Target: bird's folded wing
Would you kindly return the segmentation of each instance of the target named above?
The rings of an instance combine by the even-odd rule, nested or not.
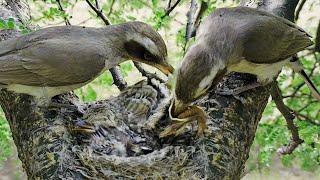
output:
[[[311,40],[309,35],[302,29],[291,22],[285,19],[271,14],[263,11],[254,10],[250,12],[246,18],[248,18],[246,25],[239,34],[242,34],[242,38],[244,50],[243,52],[244,58],[252,62],[257,63],[274,63],[285,59],[313,44]]]
[[[5,84],[19,84],[33,86],[64,86],[86,82],[97,76],[104,67],[104,56],[96,52],[98,47],[88,43],[81,42],[77,43],[54,39],[56,40],[50,40],[35,42],[23,48],[17,48],[0,55],[0,83]]]

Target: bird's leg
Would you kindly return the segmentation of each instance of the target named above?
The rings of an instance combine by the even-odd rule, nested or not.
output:
[[[178,136],[177,135],[181,134],[181,130],[182,131],[184,126],[189,123],[195,120],[197,120],[198,124],[198,128],[197,135],[199,137],[203,135],[206,128],[207,128],[206,121],[206,115],[204,111],[199,107],[195,105],[194,105],[187,107],[186,110],[179,114],[177,118],[171,118],[172,122],[172,124],[165,129],[165,130],[160,133],[160,137],[164,137],[172,135]]]
[[[204,133],[205,129],[207,129],[206,120],[206,115],[204,111],[198,106],[194,105],[187,107],[187,110],[179,114],[178,117],[179,119],[184,118],[188,118],[188,117],[192,118],[188,121],[190,122],[194,120],[197,120],[198,126],[197,136],[202,136]]]
[[[254,82],[252,83],[241,87],[235,88],[237,89],[225,90],[221,90],[217,91],[217,94],[222,95],[229,95],[229,96],[231,95],[236,96],[242,93],[252,89],[256,88],[260,86],[263,86],[258,82]]]

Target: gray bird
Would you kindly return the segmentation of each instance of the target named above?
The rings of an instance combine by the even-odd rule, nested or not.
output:
[[[52,27],[39,30],[23,36],[0,42],[0,87],[14,92],[28,94],[36,97],[38,105],[48,105],[52,97],[78,88],[88,83],[105,71],[127,60],[131,60],[148,64],[157,68],[167,75],[175,70],[167,63],[167,51],[165,43],[161,36],[147,24],[140,22],[131,22],[117,25],[112,25],[102,28],[97,28],[73,26]]]
[[[247,87],[243,87],[235,91],[235,95],[251,88],[270,83],[279,73],[284,65],[289,64],[297,72],[301,74],[315,97],[320,101],[320,94],[304,72],[301,64],[297,61],[290,62],[288,58],[300,51],[313,44],[308,34],[302,29],[286,19],[276,16],[264,11],[246,7],[236,7],[234,8],[222,8],[216,10],[204,20],[197,31],[196,42],[188,51],[185,56],[182,64],[178,71],[175,92],[174,102],[171,107],[170,111],[170,115],[174,120],[172,125],[165,129],[160,135],[162,137],[177,134],[177,131],[187,123],[197,119],[199,127],[197,135],[201,135],[206,127],[205,114],[198,106],[189,106],[193,102],[206,94],[209,88],[217,84],[222,77],[231,72],[249,73],[257,76],[257,82]]]

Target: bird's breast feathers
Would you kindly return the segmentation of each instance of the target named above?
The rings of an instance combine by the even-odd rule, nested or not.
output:
[[[276,77],[281,70],[284,65],[288,63],[288,60],[286,60],[280,61],[276,63],[264,64],[258,64],[250,62],[244,59],[243,59],[237,63],[233,64],[228,66],[228,73],[231,72],[247,73],[256,75],[258,79],[258,83],[259,82],[263,84],[266,84],[272,81],[274,77]]]

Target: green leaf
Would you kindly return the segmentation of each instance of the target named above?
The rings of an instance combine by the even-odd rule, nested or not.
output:
[[[9,18],[7,22],[7,25],[8,29],[15,29],[15,22],[13,18]]]
[[[152,0],[152,4],[153,8],[157,7],[158,4],[158,0]]]
[[[98,81],[99,81],[101,85],[111,86],[113,83],[113,79],[110,72],[105,72],[107,73],[103,73],[98,79]]]
[[[137,9],[141,9],[143,7],[143,3],[139,0],[131,0],[130,4],[132,8]]]
[[[84,94],[86,94],[83,99],[84,99],[85,102],[88,102],[95,101],[97,97],[97,95],[94,89],[89,85],[88,85],[86,89],[86,93]]]
[[[290,167],[293,165],[292,162],[293,164],[293,160],[295,156],[293,155],[285,155],[281,157],[282,164],[285,166]]]
[[[127,75],[128,77],[128,71],[129,73],[132,69],[132,66],[130,62],[126,62],[121,64],[120,65],[121,69],[120,69],[122,74],[126,77]]]
[[[7,25],[6,21],[5,21],[2,19],[0,19],[0,29],[7,29],[8,28]]]
[[[12,152],[11,139],[12,141],[11,136],[9,125],[5,118],[4,119],[4,115],[1,109],[0,110],[0,148],[0,165],[11,155],[13,151]]]
[[[135,21],[137,19],[133,16],[129,16],[131,15],[125,17],[131,21]]]

